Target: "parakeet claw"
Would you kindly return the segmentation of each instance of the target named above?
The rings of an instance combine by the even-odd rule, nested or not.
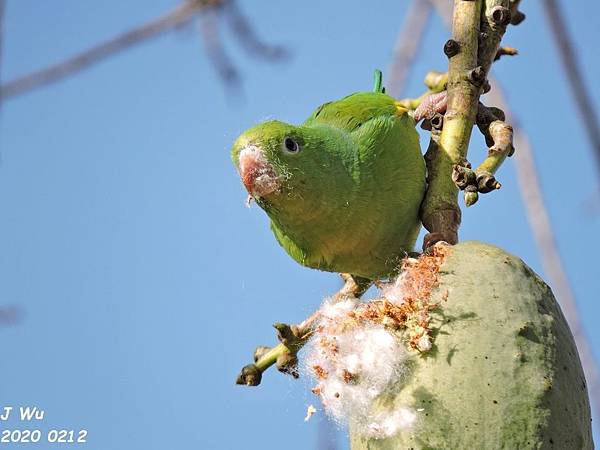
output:
[[[438,113],[443,114],[446,112],[447,104],[447,92],[443,90],[443,92],[432,94],[424,98],[414,112],[413,116],[416,121],[425,120],[430,120]]]
[[[435,232],[429,233],[424,236],[423,247],[423,251],[425,252],[439,242],[444,242],[453,245],[458,243],[458,236],[456,232],[450,231],[443,232]]]

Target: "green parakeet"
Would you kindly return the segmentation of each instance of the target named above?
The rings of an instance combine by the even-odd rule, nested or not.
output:
[[[375,92],[361,92],[321,105],[300,127],[274,120],[260,124],[244,132],[235,142],[231,152],[233,161],[249,194],[269,216],[272,230],[278,241],[291,257],[304,266],[334,272],[342,272],[370,279],[378,279],[393,273],[406,253],[412,251],[420,228],[419,209],[426,187],[426,170],[413,117],[376,83]]]

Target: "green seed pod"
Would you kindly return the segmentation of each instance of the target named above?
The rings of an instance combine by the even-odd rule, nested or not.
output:
[[[527,266],[519,259],[494,246],[478,242],[465,242],[451,248],[449,254],[440,266],[438,284],[432,292],[430,301],[441,303],[431,313],[430,328],[434,343],[430,350],[414,357],[402,379],[389,393],[379,397],[371,406],[372,410],[409,408],[417,415],[414,422],[391,437],[378,439],[366,437],[351,429],[352,450],[431,449],[553,449],[570,450],[593,449],[590,409],[586,384],[574,340],[563,315],[549,287]]]

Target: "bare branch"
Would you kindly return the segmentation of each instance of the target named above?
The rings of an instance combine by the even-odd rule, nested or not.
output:
[[[439,15],[442,19],[447,27],[450,28],[452,24],[453,9],[451,0],[429,0],[429,3],[433,5],[436,9]]]
[[[506,29],[508,10],[503,4],[508,4],[508,0],[481,0],[465,1],[455,0],[452,23],[452,38],[445,43],[444,51],[449,61],[447,92],[447,108],[443,121],[443,127],[437,144],[438,150],[427,159],[428,177],[428,187],[421,208],[421,221],[429,233],[424,237],[424,248],[440,240],[453,244],[458,241],[458,230],[461,219],[461,213],[457,199],[458,190],[450,176],[455,165],[465,165],[467,161],[468,146],[476,115],[479,98],[484,90],[486,77],[495,55],[500,40]],[[504,17],[497,17],[496,10],[504,11]],[[480,40],[485,30],[486,39]]]
[[[195,14],[205,7],[214,6],[215,1],[186,1],[171,11],[151,21],[136,27],[67,59],[51,66],[7,82],[0,87],[0,94],[3,99],[8,99],[61,80],[66,77],[77,73],[106,58],[131,47],[141,42],[160,35],[191,20]]]
[[[413,0],[404,20],[396,41],[391,62],[386,89],[388,94],[393,97],[397,97],[401,95],[410,69],[421,44],[424,32],[431,16],[432,8],[430,3],[419,0]]]
[[[583,73],[576,54],[571,37],[564,19],[564,15],[561,10],[557,0],[546,0],[545,7],[541,7],[545,12],[562,60],[562,65],[568,80],[574,99],[575,105],[582,121],[589,140],[592,145],[594,154],[599,172],[600,170],[600,127],[598,114],[591,100],[584,80]]]
[[[219,21],[215,10],[204,11],[200,18],[200,31],[207,54],[221,79],[230,86],[239,88],[240,84],[240,77],[236,68],[223,48],[219,33]]]
[[[260,40],[246,17],[242,13],[234,0],[228,0],[223,6],[227,12],[225,16],[228,20],[232,29],[240,44],[246,51],[250,55],[262,58],[269,61],[280,61],[284,59],[288,56],[287,50],[283,47],[268,44]]]

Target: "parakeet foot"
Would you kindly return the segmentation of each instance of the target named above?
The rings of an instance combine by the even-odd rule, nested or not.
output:
[[[447,91],[443,91],[443,92],[432,94],[424,98],[414,112],[413,116],[416,121],[432,119],[437,113],[443,114],[446,112],[447,104]]]
[[[424,236],[423,245],[423,250],[426,251],[436,243],[442,241],[452,245],[458,243],[458,230],[461,220],[461,214],[460,209],[449,206],[445,209],[441,209],[430,215],[422,218],[423,224],[429,233]]]
[[[340,300],[346,298],[360,298],[372,284],[373,282],[369,279],[349,274],[343,273],[342,272],[341,276],[344,282],[344,286],[332,297],[336,300]]]
[[[456,244],[458,241],[458,235],[454,232],[447,231],[445,232],[435,232],[429,233],[424,236],[423,247],[424,252],[433,247],[436,243],[441,242],[445,242],[449,244]]]

